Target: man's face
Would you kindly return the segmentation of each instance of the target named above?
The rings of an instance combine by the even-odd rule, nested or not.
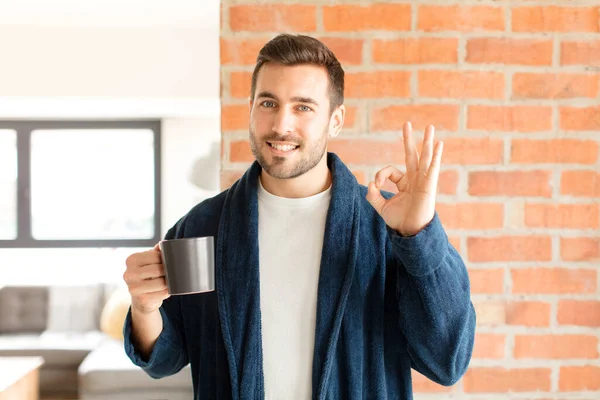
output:
[[[302,175],[316,166],[323,157],[326,151],[329,133],[337,127],[330,114],[330,104],[328,90],[329,82],[325,68],[309,65],[288,66],[272,63],[264,63],[258,74],[254,99],[250,104],[250,143],[253,154],[265,172],[277,179],[290,179]]]

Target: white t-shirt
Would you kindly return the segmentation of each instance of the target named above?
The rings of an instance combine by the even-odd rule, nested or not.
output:
[[[316,195],[305,198],[284,198],[272,195],[263,188],[259,178],[258,199],[260,296],[265,393],[267,400],[294,399],[310,399],[312,392],[312,370],[316,315],[317,291],[326,218],[331,196],[331,188]]]

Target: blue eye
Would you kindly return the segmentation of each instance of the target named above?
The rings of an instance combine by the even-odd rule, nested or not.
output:
[[[275,105],[273,101],[266,100],[261,103],[261,105],[268,108],[276,106]]]
[[[304,105],[300,105],[302,106],[299,106],[300,111],[310,111],[313,110],[309,107]]]

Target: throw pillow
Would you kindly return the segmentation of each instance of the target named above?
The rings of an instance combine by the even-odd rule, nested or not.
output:
[[[100,328],[102,332],[115,339],[123,341],[123,325],[131,303],[131,298],[129,292],[124,288],[119,288],[112,293],[106,303],[102,311],[100,319]]]

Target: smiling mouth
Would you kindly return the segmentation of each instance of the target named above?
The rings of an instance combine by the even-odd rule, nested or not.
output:
[[[267,142],[267,144],[272,148],[281,151],[285,152],[292,151],[300,147],[299,145],[291,145],[287,144],[283,145]]]

